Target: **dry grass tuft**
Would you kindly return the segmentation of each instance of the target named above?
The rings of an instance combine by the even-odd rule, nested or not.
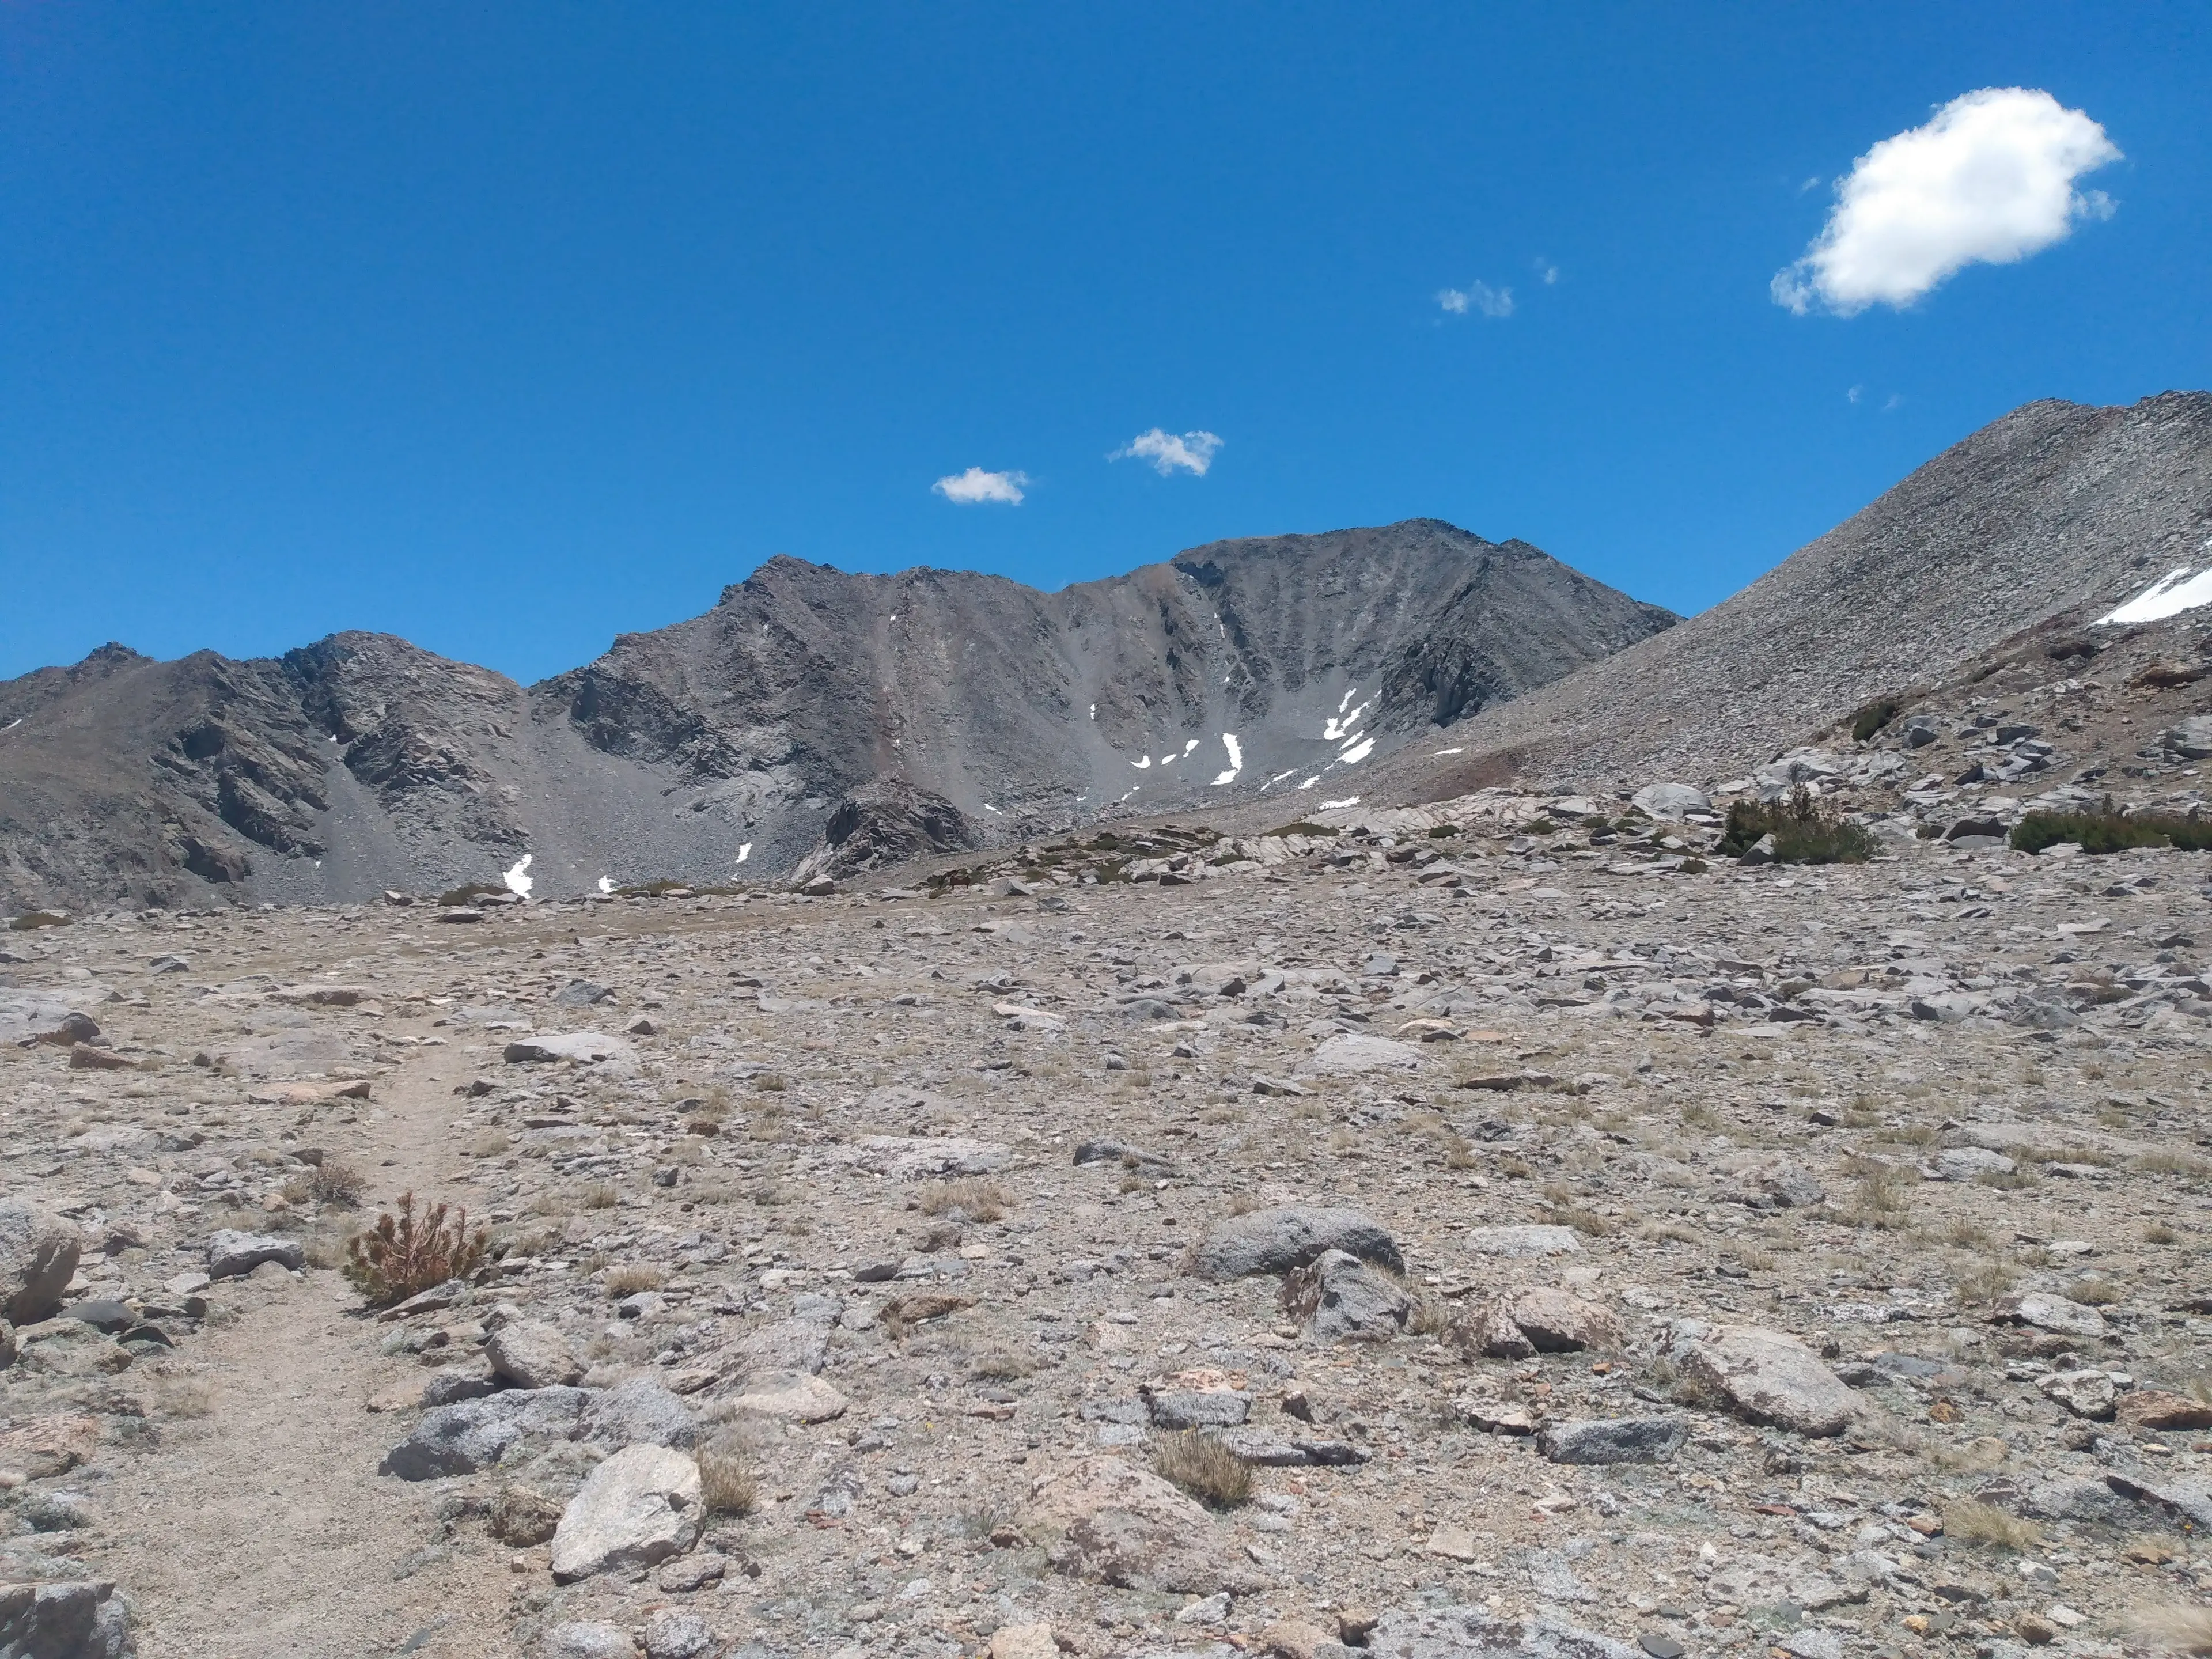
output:
[[[602,1285],[608,1296],[617,1298],[644,1291],[659,1290],[666,1282],[667,1273],[660,1267],[648,1264],[629,1263],[608,1267],[601,1276]]]
[[[2147,1644],[2166,1651],[2199,1656],[2212,1656],[2212,1607],[2173,1605],[2141,1609],[2128,1620],[2128,1629]]]
[[[2033,1547],[2041,1540],[2040,1530],[2033,1523],[1993,1505],[1966,1499],[1947,1506],[1943,1511],[1944,1537],[1954,1542],[2021,1552]]]
[[[1990,1261],[1962,1269],[1954,1282],[1954,1292],[1959,1302],[1965,1306],[1985,1306],[1992,1304],[2011,1290],[2016,1276],[2009,1266],[2001,1261]]]
[[[577,1209],[588,1211],[616,1207],[620,1201],[617,1188],[611,1183],[600,1182],[586,1188],[575,1195],[574,1205]]]
[[[977,1381],[1009,1382],[1031,1375],[1037,1369],[1036,1361],[1030,1356],[1012,1348],[1000,1346],[988,1349],[975,1356],[969,1368],[970,1377]]]
[[[2005,1441],[1994,1437],[1983,1437],[1959,1444],[1939,1446],[1930,1457],[1936,1467],[1948,1473],[1958,1474],[1978,1474],[1991,1473],[2003,1466],[2010,1455],[2010,1448]]]
[[[923,1215],[957,1217],[976,1222],[994,1222],[1005,1217],[1011,1200],[997,1182],[981,1177],[964,1177],[954,1180],[930,1182],[922,1188],[917,1204]]]
[[[2112,1305],[2124,1300],[2124,1291],[2108,1279],[2092,1274],[2075,1280],[2064,1293],[2071,1299],[2086,1306],[2099,1307]]]
[[[720,1441],[702,1449],[697,1455],[702,1503],[708,1514],[740,1516],[751,1513],[758,1501],[758,1478],[739,1448]]]
[[[2151,1223],[2144,1228],[2142,1234],[2143,1243],[2154,1245],[2172,1245],[2183,1242],[2183,1235],[2169,1224],[2162,1221]]]
[[[1248,1502],[1251,1495],[1253,1481],[1251,1465],[1214,1437],[1198,1430],[1155,1435],[1152,1446],[1154,1471],[1208,1507],[1231,1509]]]

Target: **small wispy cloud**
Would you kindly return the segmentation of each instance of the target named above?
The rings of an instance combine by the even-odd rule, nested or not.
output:
[[[1018,505],[1024,500],[1024,486],[1030,483],[1027,474],[1018,471],[991,471],[972,465],[963,472],[940,477],[932,485],[932,491],[954,503],[966,505],[992,503]]]
[[[1182,470],[1195,476],[1205,476],[1224,441],[1209,431],[1197,430],[1175,435],[1157,426],[1131,440],[1127,445],[1109,453],[1109,460],[1134,458],[1148,460],[1163,477]]]
[[[1821,233],[1800,258],[1775,276],[1771,285],[1774,301],[1800,316],[1817,307],[1849,317],[1878,303],[1898,308],[1911,304],[1971,263],[2015,263],[2066,238],[2079,221],[2110,217],[2114,205],[2101,191],[2077,191],[2077,178],[2124,157],[2100,125],[2081,111],[2065,109],[2048,91],[1992,87],[1965,94],[1942,106],[1926,125],[1884,138],[1861,156],[1836,188],[1836,204]]]
[[[1865,389],[1863,384],[1851,386],[1844,394],[1849,404],[1856,404],[1863,398]]]
[[[1559,279],[1560,273],[1558,265],[1541,256],[1537,256],[1532,261],[1532,266],[1540,282],[1547,286],[1556,285]]]
[[[1501,319],[1512,315],[1516,306],[1510,288],[1495,287],[1477,280],[1464,289],[1446,288],[1438,291],[1435,300],[1445,313],[1462,316],[1471,312],[1492,319]]]

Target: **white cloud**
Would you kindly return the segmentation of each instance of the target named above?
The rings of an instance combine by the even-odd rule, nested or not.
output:
[[[972,465],[963,472],[939,478],[932,486],[933,491],[957,504],[1000,503],[1017,506],[1025,499],[1023,486],[1030,482],[1026,474],[1018,471],[991,471]]]
[[[1206,475],[1216,453],[1223,447],[1224,440],[1211,432],[1198,430],[1175,435],[1157,426],[1131,440],[1126,447],[1112,453],[1108,458],[1110,461],[1133,457],[1149,460],[1161,476],[1169,476],[1180,467],[1195,476]]]
[[[1773,277],[1775,301],[1801,316],[1817,306],[1848,317],[1877,303],[1903,307],[1971,263],[2013,263],[2064,239],[2078,219],[2110,216],[2113,204],[2100,191],[2077,192],[2076,178],[2123,157],[2100,125],[2081,111],[2065,109],[2047,92],[2011,87],[1971,92],[1939,108],[1927,125],[1885,138],[1860,157],[1837,188],[1837,203],[1824,229],[1801,258]]]
[[[1476,280],[1465,289],[1446,288],[1436,294],[1437,301],[1446,313],[1461,316],[1473,311],[1486,318],[1499,319],[1510,316],[1516,308],[1510,288],[1495,288]]]

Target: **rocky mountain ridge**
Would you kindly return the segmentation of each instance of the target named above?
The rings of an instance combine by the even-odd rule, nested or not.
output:
[[[307,902],[506,878],[544,897],[661,877],[708,883],[783,872],[818,848],[845,866],[991,842],[1011,831],[1328,783],[1421,731],[1544,683],[1674,621],[1518,542],[1493,544],[1435,520],[1378,528],[1216,543],[1120,577],[1045,593],[1002,578],[927,569],[860,576],[779,556],[729,589],[705,617],[617,641],[598,661],[531,688],[384,635],[343,632],[276,659],[238,662],[204,652],[165,665],[112,645],[77,665],[0,684],[0,905],[181,902],[197,895]]]

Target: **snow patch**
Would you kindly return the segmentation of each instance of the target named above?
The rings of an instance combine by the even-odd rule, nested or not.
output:
[[[1199,745],[1200,739],[1193,738],[1188,741],[1182,751],[1182,756],[1187,757],[1194,751]]]
[[[2192,574],[2186,566],[2173,570],[2148,588],[2098,620],[2094,625],[2123,625],[2155,621],[2212,604],[2212,566]],[[2206,550],[2212,550],[2212,542],[2206,543]]]
[[[1358,687],[1356,685],[1348,687],[1340,703],[1338,713],[1340,716],[1349,705],[1352,697],[1357,692]]]
[[[1356,738],[1358,726],[1372,702],[1360,705],[1347,714],[1340,708],[1338,715],[1328,720],[1322,735],[1324,740],[1335,741]]]
[[[982,810],[995,815],[1002,815],[997,807],[987,802],[982,804]]]
[[[514,866],[503,872],[502,879],[508,890],[519,896],[527,898],[534,884],[533,878],[526,873],[532,861],[532,855],[526,853]]]
[[[742,843],[738,850],[737,862],[741,866],[748,859],[752,849],[752,842]]]
[[[1452,747],[1433,752],[1438,757],[1461,754],[1464,750],[1460,747]]]
[[[1241,746],[1237,734],[1224,732],[1221,737],[1229,758],[1229,767],[1212,780],[1213,786],[1221,786],[1233,783],[1241,771],[1242,764]]]
[[[1347,765],[1358,764],[1370,754],[1374,746],[1374,741],[1370,737],[1356,742],[1338,757],[1339,763]]]
[[[1147,769],[1152,765],[1152,758],[1147,755],[1132,763],[1133,766],[1138,769]]]
[[[1330,800],[1321,802],[1319,810],[1325,811],[1352,807],[1358,804],[1360,798],[1356,795],[1346,799]]]
[[[611,894],[614,892],[616,884],[610,877],[604,875],[598,879],[598,890],[603,894]]]
[[[1310,789],[1316,786],[1319,781],[1318,774],[1304,781],[1297,787],[1301,790]]]

